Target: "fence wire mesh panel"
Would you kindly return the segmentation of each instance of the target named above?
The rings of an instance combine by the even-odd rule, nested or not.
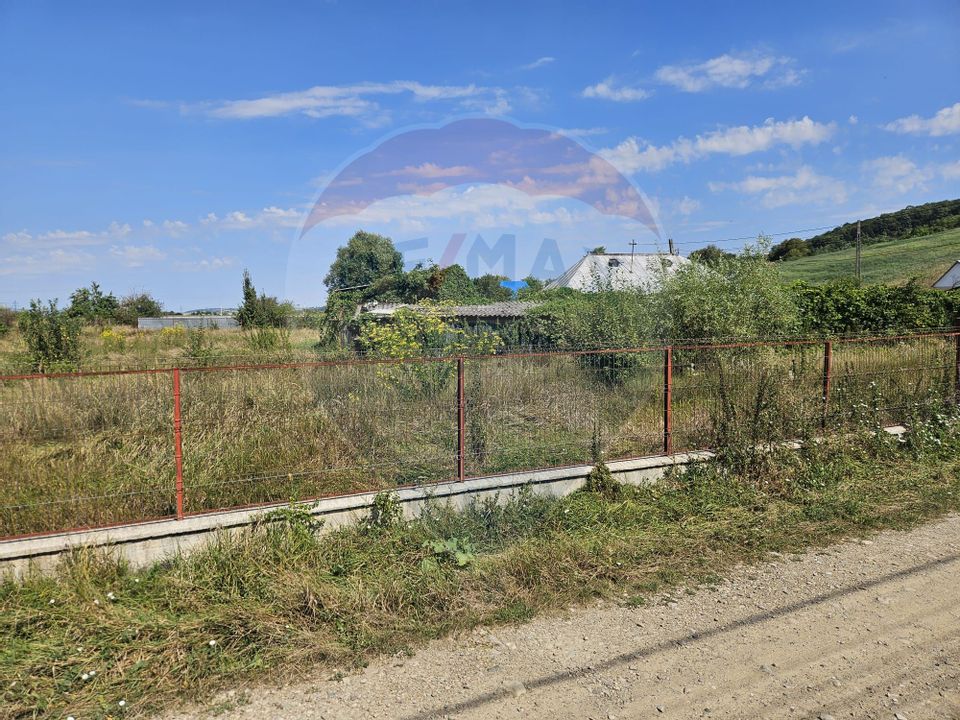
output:
[[[875,424],[908,423],[913,416],[952,401],[955,396],[957,379],[956,337],[923,336],[870,342],[848,341],[834,344],[832,391],[829,406],[829,416],[836,422],[865,421]]]
[[[170,373],[153,374],[65,377],[0,382],[0,477],[4,494],[0,502],[0,537],[136,521],[172,515],[175,510],[174,470],[171,427],[172,402]]]
[[[404,361],[336,360],[295,364],[146,370],[123,373],[0,377],[0,538],[127,523],[251,505],[311,499],[488,475],[723,446],[803,438],[834,429],[903,423],[960,400],[960,342],[956,333],[885,338],[653,347],[632,349],[413,359]]]
[[[683,349],[673,351],[673,450],[689,450],[711,448],[727,442],[755,442],[802,437],[811,426],[819,427],[819,419],[822,412],[822,375],[823,359],[821,346],[792,345],[779,347],[757,346]]]
[[[189,513],[251,504],[313,498],[435,482],[454,478],[457,434],[454,403],[455,363],[446,361],[396,364],[340,364],[316,367],[249,369],[185,373],[184,378],[182,416],[185,509]]]

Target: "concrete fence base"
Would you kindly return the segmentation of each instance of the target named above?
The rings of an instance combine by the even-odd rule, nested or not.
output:
[[[48,571],[56,567],[62,556],[74,549],[84,547],[111,551],[135,567],[143,567],[192,550],[206,543],[219,531],[240,529],[251,526],[269,512],[289,504],[278,503],[250,509],[227,510],[188,517],[182,520],[169,519],[96,529],[59,533],[30,538],[0,541],[0,576],[21,577],[29,571]],[[580,489],[592,469],[592,464],[512,473],[470,479],[463,482],[446,482],[419,487],[398,489],[395,493],[407,518],[416,518],[427,502],[447,503],[457,509],[462,509],[475,499],[497,497],[503,502],[525,486],[538,494],[561,497]],[[713,452],[702,451],[607,462],[615,479],[625,484],[642,485],[657,482],[672,468],[714,458]],[[301,503],[316,517],[324,520],[323,530],[327,531],[357,522],[369,514],[376,491]],[[900,435],[906,430],[901,425],[884,428],[888,434]],[[800,443],[790,442],[785,447],[797,449]]]
[[[248,527],[271,511],[289,504],[280,503],[250,509],[230,510],[190,516],[182,520],[169,519],[97,529],[66,532],[31,538],[0,541],[0,575],[22,576],[30,570],[48,571],[54,568],[66,552],[83,547],[108,550],[123,558],[134,567],[142,567],[194,549],[209,541],[217,531]],[[428,501],[448,503],[461,510],[474,499],[497,496],[504,501],[525,485],[536,493],[560,497],[580,489],[592,468],[591,464],[475,478],[460,482],[447,482],[394,491],[407,518],[417,517]],[[696,452],[609,462],[608,467],[620,482],[637,485],[656,482],[671,468],[711,458],[712,452]],[[357,522],[369,514],[376,492],[368,492],[304,503],[313,515],[324,520],[323,530],[330,530]]]

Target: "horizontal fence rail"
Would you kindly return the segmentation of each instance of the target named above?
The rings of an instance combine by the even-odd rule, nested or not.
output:
[[[196,515],[214,511],[421,485],[480,476],[623,459],[709,448],[730,440],[752,441],[805,436],[811,427],[905,423],[922,410],[960,400],[960,331],[891,336],[711,343],[678,342],[644,347],[515,352],[483,356],[342,359],[301,362],[0,375],[0,539]]]

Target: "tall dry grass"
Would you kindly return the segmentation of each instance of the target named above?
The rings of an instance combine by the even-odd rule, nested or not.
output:
[[[187,512],[435,482],[455,477],[458,439],[455,374],[438,366],[345,364],[306,368],[249,370],[194,370],[181,373],[185,500]],[[175,511],[171,374],[156,374],[11,381],[0,383],[0,474],[5,492],[0,505],[0,536],[100,525],[171,515]],[[672,395],[674,450],[713,447],[733,433],[739,440],[805,437],[827,425],[868,421],[877,424],[906,421],[915,407],[943,401],[953,394],[954,340],[931,339],[835,344],[830,404],[823,405],[823,348],[817,345],[774,348],[684,351],[675,352]],[[663,353],[639,354],[626,371],[569,355],[476,358],[466,361],[466,472],[475,475],[590,462],[595,441],[606,459],[650,455],[663,449]],[[185,359],[172,354],[171,364]]]

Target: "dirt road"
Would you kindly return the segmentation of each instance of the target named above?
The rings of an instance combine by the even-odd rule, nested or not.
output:
[[[657,718],[960,718],[960,516],[904,533],[891,532],[796,556],[773,557],[767,564],[739,569],[716,587],[659,598],[651,607],[627,608],[604,604],[538,620],[522,627],[483,630],[428,645],[412,657],[383,658],[361,672],[336,681],[325,678],[281,689],[254,689],[220,698],[230,708],[218,716],[232,720],[260,718],[322,718],[328,720],[462,718],[636,719]],[[210,710],[179,716],[183,720],[208,716]]]

